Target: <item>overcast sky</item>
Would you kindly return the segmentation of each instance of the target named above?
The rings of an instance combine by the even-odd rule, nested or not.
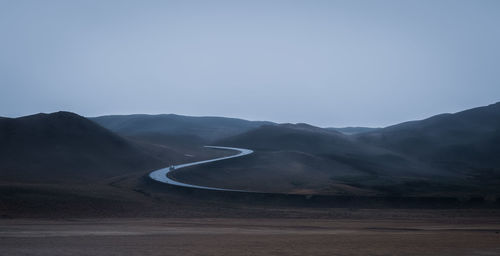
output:
[[[457,111],[500,101],[500,1],[401,1],[255,1],[90,1],[45,1],[0,0],[0,116],[14,117],[41,112],[70,111],[86,116],[139,113],[169,113],[237,117],[255,120],[269,120],[279,122],[305,122],[320,126],[383,126],[408,120],[424,118],[437,113]]]

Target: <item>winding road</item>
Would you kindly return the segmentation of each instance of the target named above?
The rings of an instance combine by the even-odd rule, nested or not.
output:
[[[253,191],[240,190],[228,189],[195,185],[179,182],[174,180],[168,177],[168,175],[171,171],[186,167],[208,163],[218,161],[239,157],[253,153],[253,150],[247,149],[229,147],[213,146],[204,146],[209,148],[240,151],[239,153],[234,155],[218,158],[207,160],[177,165],[176,164],[172,170],[171,167],[164,168],[151,172],[148,176],[153,179],[160,182],[172,185],[185,187],[192,188],[212,190],[222,191],[243,192],[251,192]]]

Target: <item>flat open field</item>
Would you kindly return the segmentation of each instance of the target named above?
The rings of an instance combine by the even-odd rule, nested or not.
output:
[[[392,220],[325,220],[303,219],[236,219],[228,218],[214,219],[151,218],[147,219],[104,219],[42,220],[26,219],[0,220],[0,255],[235,255],[500,255],[500,218],[484,219],[463,219],[456,221],[435,219],[417,220],[406,219]]]

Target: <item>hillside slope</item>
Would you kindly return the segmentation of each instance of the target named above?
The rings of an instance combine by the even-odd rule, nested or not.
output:
[[[475,108],[452,114],[443,114],[434,116],[424,120],[407,122],[385,128],[379,130],[358,135],[358,139],[364,142],[407,154],[438,167],[458,173],[480,175],[500,175],[500,102],[488,106]]]
[[[255,149],[255,154],[246,157],[208,165],[204,167],[188,169],[184,171],[176,173],[176,178],[204,185],[230,186],[232,188],[291,193],[345,193],[378,194],[368,187],[352,186],[352,181],[361,180],[368,183],[394,182],[406,177],[425,177],[431,175],[445,175],[424,166],[410,158],[386,149],[360,143],[352,137],[344,135],[339,132],[320,128],[305,124],[283,124],[281,125],[268,125],[216,142],[220,145]]]
[[[283,191],[294,193],[304,191],[326,193],[357,193],[403,195],[497,195],[500,191],[500,102],[487,106],[468,110],[452,114],[442,114],[424,120],[408,122],[388,127],[349,136],[330,129],[323,129],[304,124],[291,124],[264,126],[245,133],[221,140],[217,144],[229,146],[253,148],[257,153],[245,159],[240,159],[237,166],[221,163],[206,167],[207,171],[197,169],[177,174],[177,178],[195,181],[203,185],[227,185],[236,184],[236,188],[248,189],[252,187],[267,190],[279,188]],[[248,168],[237,168],[241,165]]]
[[[0,118],[0,181],[5,182],[31,182],[35,183],[56,182],[88,182],[139,171],[145,171],[149,168],[162,165],[162,161],[147,154],[138,147],[91,121],[76,114],[65,112],[59,112],[50,114],[39,114],[17,118]]]
[[[140,214],[147,215],[153,212],[160,214],[170,214],[175,211],[170,203],[161,203],[150,194],[156,189],[169,189],[165,186],[157,184],[147,178],[147,174],[152,170],[173,164],[214,158],[229,154],[194,146],[189,148],[188,154],[181,149],[159,143],[150,143],[124,138],[79,115],[67,112],[58,112],[50,114],[39,114],[17,118],[0,118],[0,217],[39,216],[51,217],[106,216],[134,216]],[[171,201],[176,195],[164,194]]]

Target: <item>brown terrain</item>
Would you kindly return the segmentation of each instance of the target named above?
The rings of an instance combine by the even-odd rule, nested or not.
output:
[[[426,212],[420,217],[402,218],[394,216],[387,219],[373,216],[371,210],[354,213],[359,218],[319,219],[261,219],[217,218],[201,219],[197,218],[123,219],[85,219],[39,220],[28,219],[14,220],[2,220],[0,232],[0,255],[451,255],[500,255],[500,223],[498,218],[463,218],[446,218],[438,217],[441,213]],[[346,210],[335,210],[340,213]]]

